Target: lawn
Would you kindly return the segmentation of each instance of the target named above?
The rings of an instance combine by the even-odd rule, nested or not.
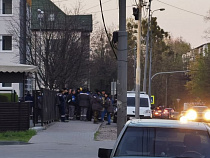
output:
[[[32,136],[36,135],[36,131],[34,130],[28,130],[26,131],[18,131],[16,132],[14,131],[0,132],[0,141],[13,141],[28,142],[31,138]]]

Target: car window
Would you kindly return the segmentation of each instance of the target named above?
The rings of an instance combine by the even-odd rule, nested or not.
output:
[[[202,155],[206,158],[210,158],[210,150],[209,152],[210,146],[209,136],[206,131],[192,130],[179,129],[171,128],[157,128],[143,127],[145,128],[139,127],[128,127],[119,144],[115,153],[115,157],[122,156],[142,156],[173,157],[175,156],[194,157],[198,156],[198,153]]]
[[[127,106],[131,107],[135,107],[135,97],[127,97]],[[149,107],[148,98],[140,98],[140,107]]]

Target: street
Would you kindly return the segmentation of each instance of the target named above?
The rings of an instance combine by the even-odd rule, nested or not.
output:
[[[39,132],[30,140],[28,145],[1,145],[0,150],[0,158],[57,158],[61,157],[64,158],[97,158],[98,147],[111,148],[115,141],[94,141],[94,134],[97,130],[101,124],[94,124],[91,122],[75,121],[71,121],[66,123],[57,122],[50,126],[45,130]]]

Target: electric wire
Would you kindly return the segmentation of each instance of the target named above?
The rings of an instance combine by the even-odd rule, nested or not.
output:
[[[93,6],[87,9],[81,10],[84,11],[94,8],[99,6],[98,5],[94,5],[96,6]],[[107,3],[113,0],[108,0],[102,3],[103,4]]]
[[[200,14],[187,10],[186,10],[182,8],[177,7],[173,5],[163,2],[159,0],[156,0],[159,2],[164,4],[175,8],[189,13],[199,16],[203,17],[207,17],[205,16]]]
[[[110,45],[112,49],[116,59],[117,59],[117,56],[112,44],[112,43],[108,34],[108,33],[105,23],[103,12],[101,0],[99,0],[100,4],[101,14],[104,27],[107,37],[109,41]]]

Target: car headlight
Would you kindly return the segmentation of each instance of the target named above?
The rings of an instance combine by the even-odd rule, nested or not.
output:
[[[186,115],[187,119],[190,120],[195,120],[197,117],[197,112],[193,110],[189,110]]]
[[[183,123],[187,123],[188,121],[188,120],[185,116],[181,116],[183,117],[180,117],[180,122]]]
[[[207,113],[206,111],[204,116],[206,120],[210,120],[210,111],[207,111]]]

